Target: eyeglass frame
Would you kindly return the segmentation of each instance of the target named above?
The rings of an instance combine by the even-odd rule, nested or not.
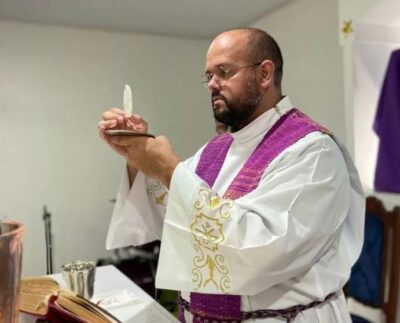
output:
[[[222,65],[221,65],[217,67],[222,74],[218,75],[214,73],[203,73],[201,76],[201,83],[207,88],[212,79],[215,77],[219,80],[224,80],[224,81],[228,80],[238,73],[240,70],[245,68],[258,66],[262,64],[264,62],[262,61],[239,67],[235,69],[226,68]]]

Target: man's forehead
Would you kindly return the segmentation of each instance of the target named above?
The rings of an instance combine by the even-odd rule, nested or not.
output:
[[[221,34],[216,37],[212,42],[209,48],[208,52],[216,51],[221,50],[225,50],[243,49],[247,47],[248,41],[248,32],[240,31],[229,31]]]
[[[217,65],[226,63],[223,61],[228,61],[243,60],[247,57],[248,53],[248,39],[247,34],[237,31],[229,31],[221,34],[214,39],[209,48],[207,52],[206,60],[206,64],[217,64]]]

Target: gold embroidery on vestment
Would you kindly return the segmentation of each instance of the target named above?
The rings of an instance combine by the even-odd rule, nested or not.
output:
[[[155,181],[157,182],[152,182],[149,186],[146,192],[154,198],[154,203],[158,205],[166,206],[166,197],[168,196],[168,192],[166,188],[160,181]]]
[[[220,254],[219,245],[225,240],[224,227],[224,222],[231,218],[231,209],[233,206],[233,201],[223,199],[216,195],[212,196],[209,189],[203,188],[198,191],[198,197],[194,203],[194,207],[197,212],[190,226],[190,230],[194,239],[194,248],[197,254],[193,259],[193,267],[192,271],[193,277],[194,289],[198,290],[212,284],[216,290],[223,292],[228,292],[230,285],[229,284],[231,280],[229,276],[230,271],[225,263],[225,258]]]

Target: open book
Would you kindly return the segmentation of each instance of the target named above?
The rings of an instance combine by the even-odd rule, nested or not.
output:
[[[54,279],[47,277],[29,277],[21,279],[20,298],[20,310],[26,313],[44,318],[52,323],[72,322],[81,323],[93,322],[104,323],[120,323],[120,321],[114,317],[104,309],[86,299],[81,297],[70,291],[62,288]]]

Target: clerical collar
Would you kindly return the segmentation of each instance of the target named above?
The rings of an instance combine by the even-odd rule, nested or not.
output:
[[[288,96],[285,96],[280,100],[274,108],[268,110],[262,114],[245,127],[231,134],[233,136],[235,143],[245,143],[249,141],[253,140],[257,137],[263,137],[268,130],[272,127],[279,118],[293,108],[293,106]]]

